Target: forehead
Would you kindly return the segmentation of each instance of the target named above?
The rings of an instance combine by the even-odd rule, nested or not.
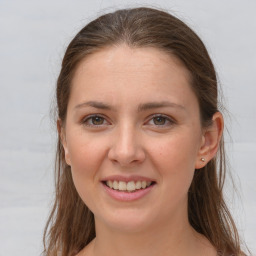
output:
[[[79,74],[83,73],[83,75],[90,74],[103,71],[105,72],[109,71],[112,73],[124,73],[128,71],[139,72],[148,72],[152,73],[154,69],[156,72],[170,70],[177,72],[177,76],[182,72],[182,76],[186,81],[186,82],[190,81],[190,73],[185,67],[181,61],[175,56],[162,50],[152,47],[148,47],[132,48],[124,44],[123,45],[115,46],[110,47],[99,50],[85,57],[79,64],[75,72],[75,76],[79,76]]]
[[[178,58],[161,50],[152,47],[142,48],[131,48],[125,45],[121,45],[115,47],[105,48],[88,56],[80,62],[73,77],[71,95],[75,96],[77,102],[92,97],[97,97],[98,100],[111,100],[116,101],[119,99],[126,101],[130,98],[140,101],[147,100],[151,101],[154,99],[164,101],[169,99],[173,101],[179,96],[179,100],[185,102],[189,96],[195,97],[190,85],[190,73]]]

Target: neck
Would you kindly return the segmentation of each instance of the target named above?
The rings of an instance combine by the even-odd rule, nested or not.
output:
[[[105,256],[109,255],[114,256],[131,256],[129,255],[138,256],[152,256],[159,255],[157,256],[174,255],[176,256],[212,255],[216,256],[215,251],[207,240],[193,229],[187,220],[180,225],[181,222],[172,223],[172,226],[166,223],[163,225],[158,225],[149,229],[138,232],[125,232],[118,230],[109,229],[103,225],[96,225],[96,237],[92,243],[91,247],[92,253],[87,255],[100,256]]]

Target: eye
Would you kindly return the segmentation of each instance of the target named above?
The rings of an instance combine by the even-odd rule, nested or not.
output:
[[[96,126],[101,126],[108,125],[109,123],[105,118],[99,115],[91,115],[87,117],[82,120],[82,123],[87,126],[93,126],[91,127],[95,126],[98,127]]]
[[[151,118],[147,123],[148,124],[154,126],[164,127],[169,126],[173,124],[174,124],[174,122],[171,118],[164,115],[158,114],[160,115],[156,115]]]
[[[153,120],[154,124],[157,125],[165,125],[166,121],[167,121],[165,117],[161,116],[156,116],[158,117],[154,117]]]

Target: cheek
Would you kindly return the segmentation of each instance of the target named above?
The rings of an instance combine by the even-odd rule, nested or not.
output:
[[[163,183],[170,187],[172,191],[180,191],[183,187],[185,192],[189,187],[193,178],[197,156],[197,153],[199,148],[198,144],[198,140],[188,134],[184,133],[169,137],[154,143],[155,146],[150,149],[151,160],[155,166],[158,171]]]
[[[158,172],[159,180],[159,184],[160,194],[158,202],[160,208],[164,209],[162,213],[164,215],[168,218],[170,213],[177,214],[181,216],[186,212],[187,206],[187,197],[188,191],[192,181],[194,175],[195,153],[195,148],[192,143],[188,143],[188,140],[180,138],[173,138],[161,143],[155,146],[154,153],[156,154],[151,154],[152,158],[151,160],[155,168]]]
[[[194,169],[194,165],[197,158],[199,147],[199,139],[195,139],[196,135],[194,137],[184,134],[180,134],[176,135],[170,136],[154,142],[150,148],[150,154],[154,159],[154,161],[168,168],[175,166],[178,168],[176,171],[185,169],[190,168]],[[184,167],[187,166],[187,168]]]
[[[100,141],[87,135],[87,136],[82,135],[76,138],[72,137],[72,141],[69,145],[69,148],[71,167],[72,176],[74,184],[79,195],[83,201],[89,208],[93,213],[97,207],[97,198],[97,194],[96,192],[99,185],[99,178],[100,172],[105,156],[105,148],[102,144],[102,141]],[[93,192],[94,196],[91,196]]]
[[[69,138],[69,143],[68,147],[71,166],[73,179],[75,184],[76,185],[81,183],[81,187],[83,187],[83,184],[86,183],[91,186],[97,181],[98,176],[100,167],[105,157],[105,148],[103,144],[102,140],[97,139],[93,138],[87,134],[87,135],[81,134],[76,135],[78,136],[73,136]]]

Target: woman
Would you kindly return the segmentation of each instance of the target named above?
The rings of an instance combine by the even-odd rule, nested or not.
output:
[[[79,256],[130,255],[202,255],[206,256],[221,255],[242,255],[237,230],[223,198],[222,190],[225,176],[225,156],[223,140],[223,117],[218,108],[217,80],[214,67],[204,45],[195,33],[180,20],[165,12],[148,8],[121,10],[102,16],[85,26],[73,39],[66,50],[57,84],[57,103],[59,139],[58,143],[56,167],[56,199],[45,230],[45,255],[75,255]]]

